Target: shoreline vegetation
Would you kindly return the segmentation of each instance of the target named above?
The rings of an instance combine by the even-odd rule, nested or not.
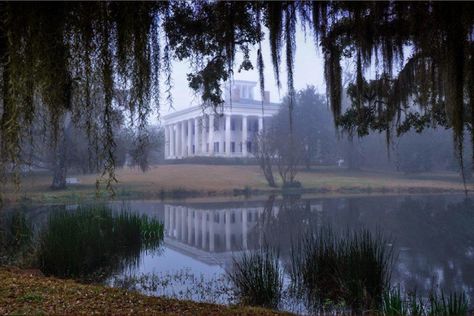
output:
[[[286,313],[256,307],[228,306],[149,296],[130,291],[98,285],[82,284],[72,280],[67,280],[51,277],[45,277],[37,270],[25,270],[9,267],[0,267],[0,314],[24,314],[28,315],[37,314],[110,314],[131,315],[142,314],[167,315],[171,314],[194,315],[290,315]]]
[[[301,169],[296,178],[302,184],[301,188],[282,189],[280,185],[277,189],[268,187],[261,172],[257,166],[247,165],[234,166],[224,165],[217,166],[184,164],[156,165],[144,173],[137,169],[124,168],[117,170],[118,183],[114,185],[114,199],[153,199],[170,200],[213,197],[246,197],[273,194],[321,194],[325,195],[380,194],[397,194],[464,193],[465,188],[459,175],[453,172],[433,173],[424,173],[409,175],[398,172],[382,172],[362,170],[354,171],[333,167],[315,167],[309,170]],[[97,191],[95,185],[98,175],[73,175],[69,177],[77,179],[78,184],[70,184],[67,189],[54,191],[49,188],[50,175],[43,173],[30,173],[23,177],[19,192],[12,185],[4,187],[3,198],[5,203],[61,203],[109,199],[112,192],[104,191]],[[474,192],[474,183],[471,179],[466,185],[468,192]]]

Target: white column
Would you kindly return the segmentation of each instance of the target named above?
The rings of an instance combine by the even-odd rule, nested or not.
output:
[[[198,248],[199,246],[200,248],[199,239],[199,231],[200,227],[199,222],[201,215],[202,211],[198,210],[195,210],[194,221],[194,246]]]
[[[191,119],[188,119],[187,122],[187,147],[186,156],[188,157],[192,155],[192,147],[191,149],[192,143],[192,124]]]
[[[186,234],[186,209],[183,205],[181,208],[180,206],[180,214],[181,212],[180,221],[181,231],[180,240],[184,242],[185,242]]]
[[[210,252],[214,252],[215,248],[215,239],[214,241],[215,233],[214,228],[215,224],[214,219],[214,212],[210,212],[209,230],[210,238],[209,250]]]
[[[199,141],[199,123],[198,125],[199,118],[196,117],[194,120],[194,155],[196,156],[200,150]]]
[[[243,238],[242,242],[242,246],[243,250],[247,250],[248,248],[248,234],[247,213],[247,209],[243,208],[245,209],[242,209],[242,238]]]
[[[201,222],[202,226],[201,231],[201,247],[203,250],[206,249],[206,234],[207,236],[206,227],[207,215],[207,211],[205,212],[203,211],[201,215]]]
[[[193,210],[188,208],[187,211],[187,244],[190,245],[192,244],[193,230],[193,221],[192,214]]]
[[[202,146],[201,150],[203,155],[206,154],[206,146],[208,139],[206,136],[206,130],[207,124],[206,117],[204,114],[201,119],[201,124],[202,134],[201,138]]]
[[[182,140],[181,131],[181,123],[179,122],[177,123],[176,123],[175,148],[175,154],[176,158],[180,158],[182,157],[181,150],[181,138]]]
[[[226,250],[229,251],[231,250],[231,227],[230,218],[231,220],[230,211],[228,210],[226,210],[224,215],[225,217],[225,232],[226,246]]]
[[[186,121],[182,121],[181,124],[181,156],[182,158],[186,157],[186,135],[185,131],[186,127]]]
[[[212,156],[214,155],[214,114],[210,114],[209,117],[209,155]]]
[[[181,240],[182,231],[181,226],[181,215],[182,215],[181,211],[181,207],[175,207],[175,218],[176,236],[176,240]]]
[[[229,157],[231,154],[231,116],[229,113],[227,116],[226,114],[225,125],[225,147],[226,147],[225,151],[225,155]]]
[[[173,124],[171,125],[170,126],[170,158],[173,159],[176,157],[175,152],[175,125]]]
[[[263,118],[261,115],[258,119],[258,131],[261,132],[263,128]]]
[[[169,127],[166,125],[165,127],[164,125],[165,142],[165,151],[164,156],[165,154],[165,159],[168,159],[169,157]]]
[[[164,207],[164,222],[165,228],[164,226],[165,235],[168,236],[170,235],[170,215],[169,206],[165,204]]]
[[[247,133],[248,129],[247,124],[247,116],[242,116],[242,155],[243,157],[247,157],[247,137],[248,139]]]

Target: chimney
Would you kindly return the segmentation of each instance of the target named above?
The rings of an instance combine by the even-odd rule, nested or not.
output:
[[[264,100],[263,100],[265,104],[271,103],[270,102],[270,92],[268,91],[264,91]]]
[[[237,102],[241,101],[240,100],[240,91],[239,87],[234,87],[236,88],[232,89],[232,96],[231,94],[232,101]]]

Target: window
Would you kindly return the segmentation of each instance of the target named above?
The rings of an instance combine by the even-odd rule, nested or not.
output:
[[[247,150],[248,152],[252,152],[252,142],[248,141],[250,142],[247,142]]]
[[[206,151],[208,154],[209,150],[209,143],[206,143]]]
[[[235,153],[235,142],[231,142],[231,152],[234,153]]]
[[[240,152],[244,151],[243,150],[242,142],[241,141],[239,145],[240,149]]]
[[[215,153],[219,153],[219,142],[214,142],[214,151]]]
[[[192,145],[192,153],[195,154],[195,145]]]
[[[230,221],[231,223],[235,223],[236,221],[236,217],[234,212],[231,213],[231,217]]]
[[[231,119],[231,130],[234,131],[235,131],[235,124],[236,126],[235,122],[236,123],[234,119]]]
[[[223,151],[225,154],[226,150],[226,142],[223,142]]]

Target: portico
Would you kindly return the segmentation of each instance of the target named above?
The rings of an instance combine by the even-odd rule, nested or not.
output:
[[[270,103],[268,99],[264,101],[262,114],[262,101],[253,100],[253,89],[257,83],[236,80],[233,92],[232,102],[226,101],[225,105],[217,111],[203,110],[201,106],[196,106],[164,116],[165,136],[165,159],[180,159],[199,156],[210,157],[226,157],[230,158],[243,157],[251,157],[253,152],[255,135],[264,128],[265,123],[278,111],[280,105]],[[240,92],[246,90],[246,95]],[[245,95],[249,98],[241,98]]]

